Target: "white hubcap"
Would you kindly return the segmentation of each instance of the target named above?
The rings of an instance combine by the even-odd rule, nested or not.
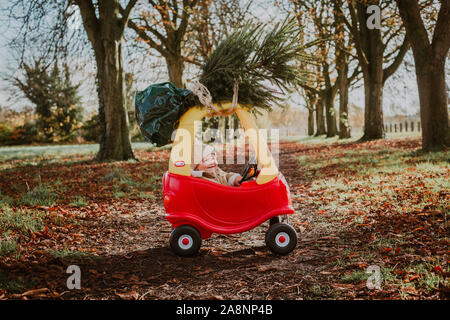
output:
[[[186,250],[190,249],[193,245],[193,240],[191,236],[186,234],[179,237],[178,244],[180,248]]]
[[[281,232],[277,234],[275,238],[275,243],[276,241],[277,246],[282,247],[286,247],[290,242],[290,238],[288,234],[284,232]]]

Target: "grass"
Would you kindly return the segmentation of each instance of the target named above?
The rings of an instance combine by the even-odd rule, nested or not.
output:
[[[439,261],[434,264],[429,263],[425,262],[421,262],[416,264],[412,264],[407,271],[414,275],[418,275],[417,283],[414,283],[414,286],[418,288],[423,288],[428,291],[435,290],[439,287],[439,283],[445,280],[441,273],[437,271],[433,270],[435,265],[439,265]],[[450,272],[450,268],[447,264],[446,272]]]
[[[5,237],[5,239],[1,239],[0,237],[0,256],[8,256],[15,253],[18,249],[18,245],[16,240],[14,239],[9,239]]]
[[[52,257],[59,258],[71,261],[81,261],[88,260],[99,259],[100,257],[90,253],[82,251],[71,250],[65,249],[61,249],[63,250],[50,250],[49,253]]]
[[[122,179],[123,174],[121,170],[119,168],[115,167],[109,170],[109,171],[102,179],[103,182],[113,182],[118,179]]]
[[[327,285],[323,285],[315,284],[309,288],[309,293],[311,294],[311,298],[313,299],[322,298],[336,298],[337,296],[337,292],[333,290],[334,289]]]
[[[72,155],[93,155],[97,153],[99,149],[99,144],[71,144],[69,145],[55,145],[33,146],[22,146],[0,147],[0,161],[22,160],[26,159],[52,157],[61,157],[65,158]],[[133,149],[147,149],[152,147],[151,143],[141,142],[132,143]]]
[[[362,137],[362,133],[357,133],[352,135],[352,137],[347,139],[339,139],[338,136],[327,138],[326,135],[316,136],[280,136],[280,141],[296,142],[300,143],[315,144],[332,144],[336,143],[341,144],[349,143],[357,141]],[[412,139],[421,137],[421,132],[405,132],[399,133],[386,133],[386,140],[401,139]]]
[[[7,231],[12,230],[18,231],[26,233],[32,233],[39,232],[44,230],[45,224],[43,218],[43,214],[39,212],[27,210],[13,210],[9,208],[5,208],[0,211],[0,226],[3,230]]]
[[[428,154],[415,151],[417,143],[412,147],[401,140],[400,147],[391,141],[377,141],[364,144],[339,144],[331,146],[336,140],[327,139],[325,149],[320,146],[310,148],[298,158],[298,166],[289,169],[300,171],[300,179],[292,182],[293,197],[295,202],[305,204],[313,231],[313,237],[334,234],[339,238],[331,244],[313,243],[314,248],[333,248],[328,252],[337,258],[328,264],[333,273],[333,282],[358,283],[366,280],[370,276],[362,265],[381,265],[383,288],[393,288],[406,298],[411,287],[432,294],[443,275],[432,270],[438,263],[444,268],[446,260],[431,262],[435,250],[445,251],[438,246],[445,246],[444,242],[437,243],[434,239],[440,240],[449,233],[445,223],[450,218],[448,207],[449,173],[450,153],[440,152]],[[0,249],[4,256],[20,253],[22,257],[30,258],[34,251],[26,252],[23,240],[29,242],[30,236],[23,237],[21,233],[29,234],[43,229],[50,219],[66,218],[64,211],[88,211],[66,209],[65,204],[75,207],[87,206],[88,200],[99,204],[106,199],[127,197],[154,200],[160,198],[162,176],[166,163],[155,161],[155,154],[149,154],[147,160],[100,164],[94,162],[66,167],[62,157],[56,171],[51,165],[44,168],[23,168],[28,177],[35,176],[37,171],[44,174],[46,184],[40,184],[32,190],[27,189],[24,183],[3,187],[11,194],[0,196],[0,236],[10,230],[10,236],[3,236]],[[73,249],[51,250],[54,243],[53,238],[44,252],[51,256],[69,260],[84,260],[98,258],[89,252]],[[416,234],[414,230],[418,225],[399,223],[400,227],[394,225],[394,217],[406,215],[418,218],[423,225],[434,221],[442,226],[440,232],[429,233],[425,230]],[[42,211],[20,208],[9,209],[11,205],[44,205],[48,199],[58,201],[58,207],[48,217]],[[308,294],[313,297],[333,297],[338,293],[324,283],[309,286]],[[82,228],[65,228],[81,220],[69,222],[61,220],[60,228],[49,228],[50,234],[57,232],[83,234]],[[58,240],[58,248],[75,248],[71,238]],[[324,143],[324,138],[311,138],[304,143]],[[418,275],[417,279],[409,281],[402,272],[409,276]],[[22,166],[20,161],[11,161],[11,166]],[[43,160],[36,154],[30,163]],[[435,246],[431,245],[427,237],[433,238]],[[384,210],[385,205],[389,205],[389,211]],[[387,248],[392,248],[388,253],[383,251]],[[355,141],[351,139],[343,142]]]
[[[148,192],[140,192],[139,195],[140,198],[144,199],[148,199],[155,200],[156,198],[157,197],[153,194]]]
[[[4,290],[10,293],[20,293],[31,287],[34,283],[23,278],[19,276],[20,277],[13,277],[8,273],[0,269],[0,289]]]
[[[307,186],[309,197],[300,196],[296,201],[315,209],[314,222],[315,228],[329,233],[340,234],[345,238],[352,239],[357,236],[359,241],[348,250],[339,251],[339,257],[328,264],[334,270],[338,273],[339,281],[346,283],[360,283],[367,280],[370,276],[362,265],[381,265],[382,290],[389,290],[404,298],[435,295],[440,282],[446,281],[442,274],[433,269],[436,265],[447,268],[445,253],[445,247],[448,243],[448,224],[450,208],[448,200],[448,190],[450,190],[450,153],[446,151],[427,153],[417,150],[420,146],[415,139],[398,141],[392,139],[370,142],[365,144],[329,145],[324,148],[320,147],[320,152],[307,151],[297,157],[297,163],[303,185]],[[406,134],[401,134],[402,139],[408,138]],[[433,258],[436,262],[430,263]]]
[[[145,189],[149,189],[152,191],[157,191],[162,189],[162,176],[158,175],[152,175],[147,181],[140,185],[140,188]]]
[[[298,163],[305,171],[305,175],[312,181],[311,190],[323,193],[323,200],[319,210],[329,210],[347,213],[356,209],[368,213],[375,209],[367,203],[375,201],[380,205],[384,203],[396,204],[398,212],[420,210],[432,202],[437,207],[444,208],[448,207],[447,199],[439,194],[450,189],[448,153],[444,152],[438,152],[431,155],[425,154],[421,155],[402,150],[388,149],[359,151],[347,150],[343,152],[334,151],[335,156],[302,156],[298,158]],[[399,200],[399,196],[403,191],[407,191],[415,196]],[[339,169],[343,174],[335,174]],[[331,177],[326,175],[331,173]]]
[[[72,201],[69,205],[74,207],[78,207],[79,208],[84,207],[88,205],[88,201],[83,197],[81,196],[75,196]]]
[[[99,144],[71,144],[69,145],[51,145],[29,146],[31,145],[22,146],[0,147],[0,169],[4,169],[31,166],[40,166],[59,163],[69,164],[92,159],[99,149]],[[149,143],[143,142],[136,142],[131,144],[134,150],[145,150],[152,151],[163,150],[171,147],[171,145],[158,148]]]
[[[22,196],[20,200],[20,204],[31,206],[51,206],[56,202],[57,196],[50,186],[39,183],[39,185],[32,189],[28,191]]]
[[[344,283],[358,283],[364,281],[365,281],[369,278],[370,274],[365,272],[364,270],[358,270],[356,271],[355,271],[350,274],[344,275],[345,276],[341,277],[341,281]]]
[[[162,176],[158,174],[154,174],[144,181],[139,180],[138,177],[128,174],[119,168],[117,167],[112,167],[102,179],[103,182],[113,184],[113,197],[117,199],[135,195],[141,198],[148,199],[155,199],[155,196],[149,193],[150,192],[160,191],[162,188]],[[159,168],[155,163],[154,168],[155,169]]]
[[[10,197],[2,194],[0,189],[0,209],[5,208],[9,208],[13,203],[13,199]]]

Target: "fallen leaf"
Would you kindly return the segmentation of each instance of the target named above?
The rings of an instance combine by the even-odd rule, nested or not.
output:
[[[21,296],[32,296],[48,292],[50,292],[51,291],[47,288],[39,288],[41,289],[36,289],[27,291],[21,294]]]
[[[223,300],[225,299],[221,296],[217,295],[212,295],[207,297],[206,296],[206,300]]]
[[[124,280],[125,278],[124,274],[122,273],[114,273],[111,277],[115,279]]]
[[[419,278],[419,275],[413,275],[415,276],[411,276],[409,279],[409,281],[411,281],[415,280]]]
[[[441,273],[443,270],[440,266],[435,266],[433,269],[433,271]]]
[[[277,270],[277,268],[273,266],[259,266],[257,270],[259,271],[257,272],[265,272]]]
[[[120,293],[116,292],[116,295],[120,297],[123,300],[137,300],[139,298],[139,294],[135,291],[134,290],[126,293]]]

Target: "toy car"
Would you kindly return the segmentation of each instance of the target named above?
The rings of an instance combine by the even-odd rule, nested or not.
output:
[[[295,229],[288,224],[280,223],[279,216],[293,214],[294,210],[292,206],[289,187],[283,175],[279,172],[277,167],[264,139],[260,134],[253,119],[247,110],[239,106],[235,111],[243,127],[248,133],[249,140],[255,151],[257,160],[261,170],[256,171],[256,164],[247,163],[242,174],[243,179],[240,187],[232,187],[223,185],[204,179],[191,177],[191,158],[194,142],[194,122],[199,121],[207,115],[205,108],[195,107],[190,109],[181,117],[172,147],[168,171],[163,176],[163,195],[166,218],[174,228],[170,236],[170,245],[174,253],[179,256],[191,256],[198,252],[203,239],[209,238],[213,233],[224,234],[242,233],[254,228],[268,220],[271,222],[265,238],[265,242],[272,252],[283,255],[291,252],[297,244],[297,235]],[[247,181],[255,176],[257,180]]]

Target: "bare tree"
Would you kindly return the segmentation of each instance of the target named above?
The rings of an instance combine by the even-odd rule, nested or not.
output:
[[[199,0],[199,5],[194,8],[194,12],[192,16],[192,22],[189,26],[190,41],[187,50],[190,56],[202,58],[208,57],[215,45],[228,36],[237,28],[245,25],[246,21],[254,17],[252,11],[253,0],[248,0],[244,1],[238,0]]]
[[[345,24],[342,13],[339,9],[343,4],[343,0],[333,0],[334,10],[335,39],[336,61],[336,67],[338,75],[337,84],[339,92],[339,125],[338,130],[339,138],[342,139],[350,138],[350,128],[348,119],[349,87],[350,89],[351,79],[348,79],[349,65],[349,60],[351,44],[346,43],[347,34],[345,28]]]
[[[244,5],[238,0],[146,0],[144,4],[137,6],[135,15],[130,18],[128,25],[137,35],[137,46],[144,42],[147,47],[157,51],[165,59],[170,81],[179,87],[184,87],[183,78],[185,63],[189,63],[200,66],[202,60],[208,56],[215,45],[227,35],[229,31],[242,24],[247,13],[250,2]]]
[[[297,0],[293,2],[293,8],[298,20],[299,26],[305,23],[304,15],[310,17],[314,26],[315,37],[320,40],[314,48],[314,54],[319,62],[318,66],[315,66],[318,76],[309,83],[302,84],[303,89],[307,91],[306,97],[313,100],[307,104],[315,103],[316,119],[317,126],[316,131],[316,135],[321,135],[326,133],[327,137],[333,137],[338,133],[336,119],[337,121],[337,113],[334,104],[336,96],[340,89],[344,98],[352,84],[357,78],[360,71],[357,65],[349,75],[350,53],[352,50],[351,46],[344,41],[344,32],[339,10],[335,8],[340,2],[325,0],[318,1],[306,0]],[[344,104],[340,109],[345,110],[349,98],[339,100]],[[344,112],[340,114],[343,117],[348,114]],[[348,123],[344,119],[343,123]]]
[[[139,13],[128,21],[128,26],[136,32],[138,41],[143,41],[151,48],[158,51],[162,55],[166,61],[170,81],[180,88],[184,87],[183,80],[184,61],[194,62],[194,58],[184,56],[183,46],[186,42],[186,36],[191,15],[199,0],[175,0],[171,1],[161,0],[147,0],[147,5],[138,6]]]
[[[110,160],[126,160],[134,157],[131,145],[128,127],[128,120],[125,102],[125,93],[124,74],[122,56],[122,42],[125,28],[128,22],[129,16],[137,0],[129,0],[125,6],[120,5],[124,1],[114,0],[57,0],[53,1],[37,0],[16,0],[10,2],[9,16],[22,24],[16,42],[21,42],[24,49],[37,38],[46,36],[49,30],[44,30],[41,26],[51,23],[52,41],[48,41],[47,46],[39,49],[43,51],[54,51],[60,49],[59,43],[80,41],[68,31],[67,19],[73,6],[79,9],[86,35],[93,49],[97,68],[97,84],[99,104],[100,136],[100,149],[96,158],[101,161]]]
[[[450,146],[450,136],[448,112],[448,99],[446,90],[445,71],[445,63],[448,56],[450,45],[450,0],[444,0],[440,1],[441,5],[435,26],[432,34],[431,41],[421,15],[421,9],[417,0],[405,1],[396,0],[401,16],[406,27],[406,31],[410,39],[414,57],[420,102],[420,110],[422,130],[422,146],[424,150],[429,150],[442,149]]]
[[[122,56],[122,42],[125,29],[132,9],[138,0],[129,0],[126,6],[122,7],[119,0],[102,0],[97,3],[93,0],[74,0],[80,10],[85,30],[93,48],[97,67],[97,72],[99,103],[100,131],[100,149],[96,159],[103,161],[108,160],[126,160],[134,157],[131,145],[128,127],[128,118],[125,100],[125,86]]]
[[[360,1],[352,0],[347,0],[347,6],[350,13],[351,20],[346,19],[344,13],[342,16],[351,33],[356,50],[359,62],[362,69],[364,79],[365,101],[365,120],[363,140],[379,139],[384,137],[382,98],[383,86],[387,79],[397,70],[409,48],[409,41],[407,36],[403,36],[403,41],[398,41],[402,36],[404,29],[402,24],[397,17],[396,9],[393,5],[391,1],[383,0]],[[382,16],[386,22],[384,28],[370,27],[367,22],[371,15],[368,11],[369,5],[376,5],[382,11]],[[383,63],[391,63],[385,68],[383,68]],[[340,10],[345,10],[342,6]]]

